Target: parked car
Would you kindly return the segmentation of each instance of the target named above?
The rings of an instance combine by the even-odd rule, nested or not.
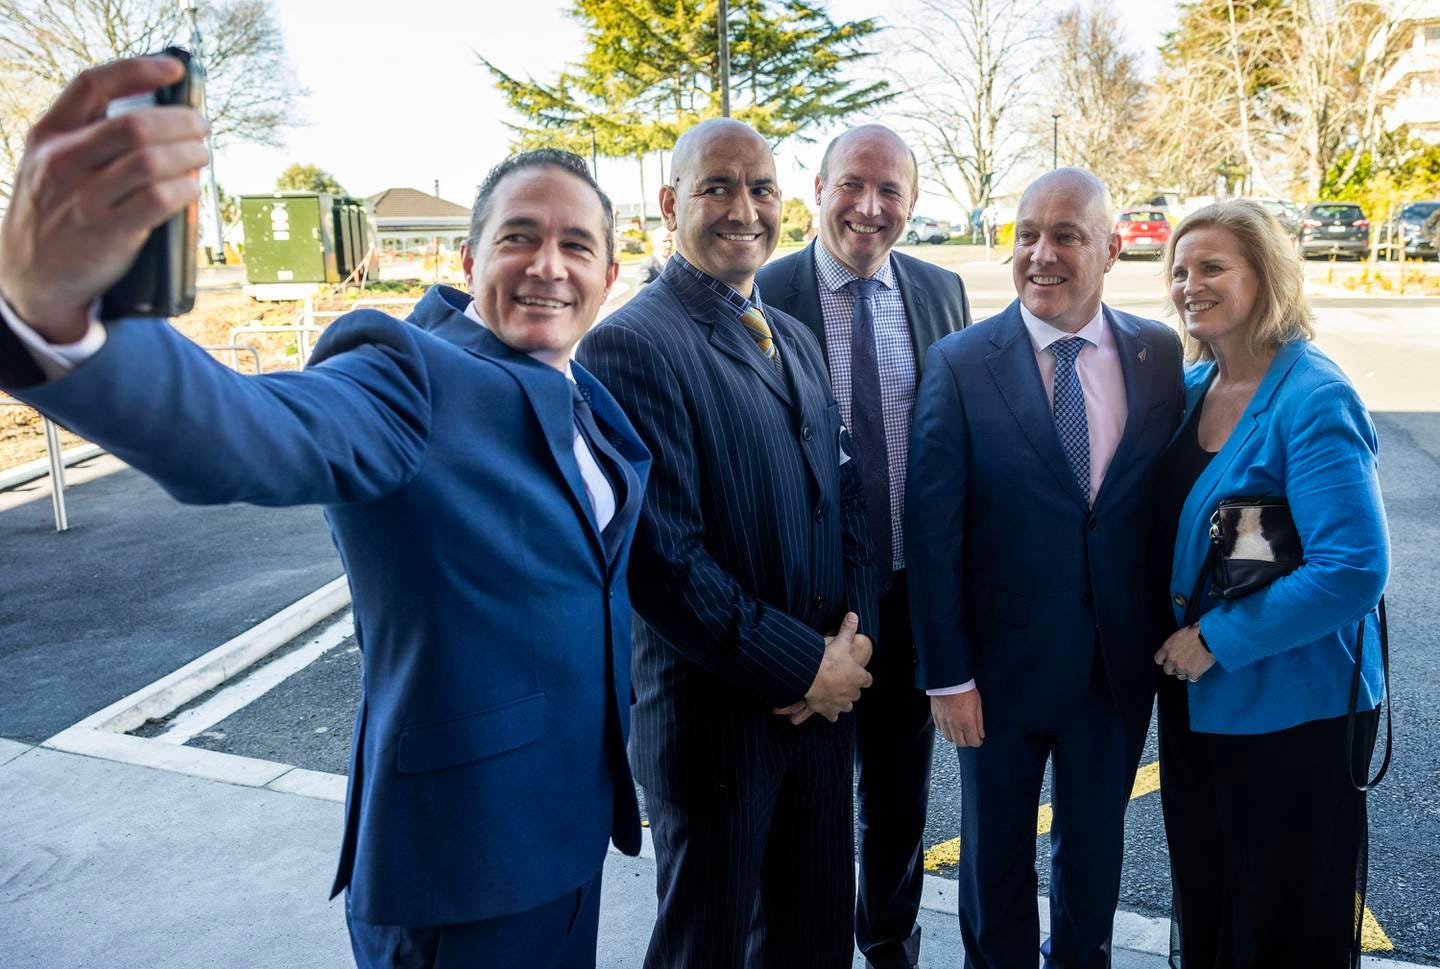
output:
[[[912,217],[909,221],[904,241],[911,244],[926,242],[937,244],[943,243],[950,238],[951,231],[950,222],[917,215]]]
[[[1137,208],[1122,211],[1117,219],[1116,230],[1121,240],[1121,257],[1144,255],[1159,256],[1168,242],[1172,231],[1163,211],[1157,208]]]
[[[1393,245],[1397,243],[1403,226],[1405,255],[1407,259],[1430,259],[1437,255],[1435,238],[1436,223],[1430,221],[1440,210],[1440,200],[1428,200],[1406,204],[1381,230],[1381,241]],[[1391,249],[1389,254],[1393,259],[1395,250]]]
[[[1348,255],[1363,259],[1369,248],[1370,224],[1361,207],[1353,203],[1331,202],[1314,202],[1306,205],[1302,212],[1296,246],[1303,259],[1314,255]]]
[[[1301,208],[1294,203],[1277,198],[1257,197],[1249,200],[1258,204],[1275,217],[1286,234],[1293,238],[1298,234],[1300,228]]]

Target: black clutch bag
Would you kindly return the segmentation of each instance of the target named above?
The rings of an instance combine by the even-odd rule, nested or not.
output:
[[[1210,534],[1212,563],[1210,593],[1214,597],[1227,600],[1240,598],[1293,571],[1303,564],[1303,553],[1298,535],[1286,501],[1269,497],[1226,499],[1220,502],[1210,519]]]
[[[1237,497],[1221,500],[1210,518],[1210,545],[1187,607],[1185,625],[1197,621],[1203,595],[1224,600],[1237,600],[1296,570],[1304,563],[1303,548],[1286,499],[1266,495],[1255,497]],[[1385,695],[1386,745],[1381,765],[1374,777],[1365,783],[1355,777],[1355,729],[1365,636],[1365,619],[1359,622],[1347,720],[1347,755],[1352,783],[1362,793],[1378,785],[1388,770],[1391,757],[1392,732],[1389,681],[1388,628],[1383,595],[1377,604]]]

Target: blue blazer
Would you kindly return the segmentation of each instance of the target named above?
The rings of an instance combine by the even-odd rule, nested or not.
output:
[[[16,394],[153,477],[177,498],[188,503],[323,504],[353,592],[356,635],[363,651],[362,701],[356,719],[343,845],[334,891],[349,887],[356,917],[368,922],[411,925],[477,921],[530,909],[593,879],[603,864],[608,839],[634,854],[641,844],[636,801],[624,751],[629,712],[630,614],[624,571],[650,457],[609,393],[579,366],[573,375],[591,390],[594,413],[630,466],[617,518],[603,536],[598,530],[574,456],[571,390],[563,374],[507,347],[462,313],[469,296],[438,286],[423,297],[408,325],[372,309],[353,311],[327,328],[305,372],[244,377],[222,366],[159,320],[125,320],[111,325],[105,346],[71,375]],[[0,340],[0,364],[17,348]]]
[[[1295,340],[1281,347],[1231,436],[1195,484],[1182,509],[1172,566],[1171,597],[1176,623],[1181,622],[1209,544],[1209,518],[1221,499],[1268,494],[1287,498],[1300,537],[1306,563],[1295,572],[1242,599],[1212,605],[1200,619],[1201,630],[1218,662],[1189,689],[1190,726],[1197,731],[1231,734],[1262,734],[1347,712],[1358,623],[1365,616],[1367,628],[1359,710],[1374,709],[1383,693],[1377,617],[1372,614],[1386,584],[1389,568],[1388,530],[1378,483],[1376,434],[1368,413],[1339,367],[1310,343]],[[1212,360],[1190,368],[1186,377],[1187,415],[1198,406],[1217,371]]]
[[[864,540],[863,504],[851,463],[841,466],[841,424],[817,343],[802,323],[767,305],[766,314],[783,362],[783,376],[761,355],[724,300],[671,259],[659,279],[590,331],[576,355],[611,389],[656,456],[629,575],[636,609],[634,768],[647,792],[693,809],[755,795],[766,787],[751,780],[781,770],[802,743],[819,745],[827,773],[848,786],[852,772],[845,719],[833,725],[816,716],[797,728],[770,710],[800,700],[814,680],[823,652],[823,637],[835,630],[848,609],[859,613],[862,632],[876,628],[875,576]]]
[[[918,656],[917,686],[927,689],[953,686],[975,678],[987,717],[1026,728],[1049,729],[1077,714],[1085,702],[1098,637],[1111,694],[1127,719],[1148,718],[1154,691],[1154,616],[1143,604],[1150,559],[1152,494],[1161,455],[1179,420],[1183,400],[1179,341],[1168,327],[1105,307],[1104,313],[1119,350],[1128,407],[1126,427],[1092,510],[1064,455],[1031,342],[1016,301],[999,315],[939,340],[929,351],[918,392],[907,483],[906,546],[912,617]]]

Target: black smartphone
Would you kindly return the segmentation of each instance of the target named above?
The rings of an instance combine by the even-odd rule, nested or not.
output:
[[[102,298],[101,315],[105,320],[127,316],[174,317],[190,311],[194,306],[198,233],[198,203],[193,203],[153,230],[129,270]],[[185,105],[200,110],[203,100],[203,71],[187,50],[171,46],[162,52],[185,64],[185,74],[179,81],[147,95],[115,102],[109,111],[112,115],[147,105]]]

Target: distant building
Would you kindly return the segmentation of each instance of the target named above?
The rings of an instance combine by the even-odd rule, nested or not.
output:
[[[367,198],[366,204],[373,214],[377,244],[382,254],[393,256],[423,256],[438,250],[443,254],[457,253],[468,235],[470,212],[469,208],[428,193],[409,188],[390,188]]]
[[[1402,36],[1408,35],[1403,51],[1396,63],[1381,81],[1381,96],[1385,105],[1383,118],[1385,128],[1391,131],[1405,124],[1414,136],[1433,144],[1440,144],[1440,0],[1429,0],[1414,5],[1412,15],[1404,23]]]

